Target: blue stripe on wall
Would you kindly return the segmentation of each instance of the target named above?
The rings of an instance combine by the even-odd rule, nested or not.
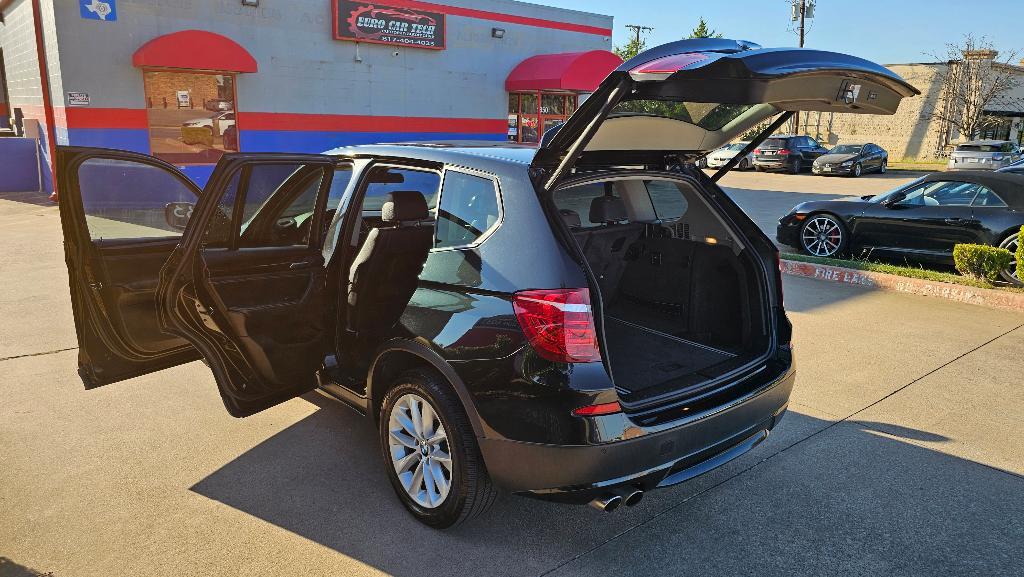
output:
[[[314,131],[257,131],[241,130],[240,135],[241,149],[246,152],[296,152],[317,153],[343,146],[389,142],[433,141],[444,140],[475,140],[504,141],[507,137],[503,134],[455,133],[397,133],[385,132],[379,133]],[[127,150],[149,154],[150,147],[148,129],[94,129],[72,128],[67,131],[68,142],[72,145]],[[181,167],[184,173],[200,187],[204,186],[215,165],[189,165]]]
[[[149,153],[150,149],[148,129],[119,129],[69,128],[68,133],[68,140],[71,145],[125,150],[144,153]]]

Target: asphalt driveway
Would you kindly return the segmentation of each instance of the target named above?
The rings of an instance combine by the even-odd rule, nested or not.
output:
[[[488,515],[455,531],[439,532],[415,524],[392,495],[370,425],[345,407],[313,393],[241,421],[225,414],[207,367],[197,362],[86,393],[75,374],[75,342],[55,208],[30,195],[0,197],[0,416],[0,576],[50,574],[57,576],[166,575],[589,575],[996,575],[1021,574],[1024,551],[1024,391],[1016,371],[1024,352],[1024,315],[938,300],[787,277],[786,302],[795,325],[798,379],[789,413],[766,442],[737,461],[686,484],[650,494],[636,507],[610,513],[502,496]]]

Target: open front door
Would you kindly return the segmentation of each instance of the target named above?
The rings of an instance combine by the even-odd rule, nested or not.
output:
[[[748,42],[720,39],[698,39],[673,42],[642,52],[613,71],[557,132],[545,138],[532,164],[547,188],[577,164],[663,166],[675,159],[693,158],[723,145],[757,124],[781,112],[802,110],[870,114],[894,114],[902,98],[920,93],[890,70],[868,61],[843,54],[806,49],[766,49]]]
[[[326,273],[321,249],[327,200],[334,168],[334,159],[321,155],[273,154],[228,154],[219,161],[179,245],[162,272],[157,298],[162,328],[188,341],[205,356],[214,374],[227,410],[236,418],[250,415],[315,388],[315,374],[329,346],[330,303],[326,300]]]
[[[199,359],[199,353],[187,341],[162,331],[158,325],[155,296],[160,269],[180,240],[200,190],[174,166],[143,154],[94,148],[57,147],[57,167],[62,185],[59,202],[71,299],[79,348],[79,372],[86,390]]]

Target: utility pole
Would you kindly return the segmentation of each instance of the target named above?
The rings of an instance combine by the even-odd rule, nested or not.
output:
[[[806,20],[814,17],[815,0],[792,0],[792,5],[791,20],[798,23],[799,47],[803,49],[805,42],[805,34],[806,30],[805,26]],[[799,129],[800,115],[799,111],[794,114],[793,119],[794,135]]]
[[[638,25],[626,25],[625,27],[633,31],[634,33],[634,47],[635,45],[638,49],[640,45],[640,39],[642,32],[648,32],[653,31],[653,27],[644,26]]]

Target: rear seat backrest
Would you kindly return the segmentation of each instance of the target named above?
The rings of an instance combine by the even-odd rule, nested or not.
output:
[[[604,222],[603,226],[587,229],[585,233],[586,237],[581,244],[586,258],[597,279],[605,306],[610,305],[616,298],[620,281],[627,264],[626,257],[630,247],[642,236],[645,226],[641,223],[621,223],[627,219],[626,205],[621,198],[606,195],[593,199],[590,210],[589,219],[593,223]],[[582,240],[578,234],[577,239]]]

